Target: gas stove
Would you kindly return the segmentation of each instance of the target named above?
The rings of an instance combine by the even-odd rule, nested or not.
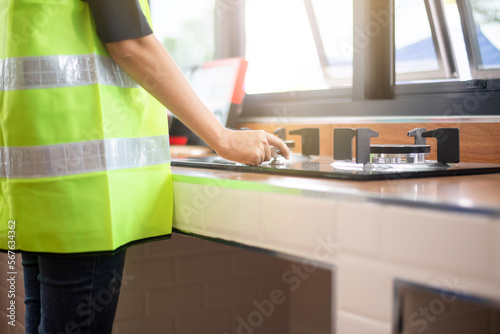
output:
[[[417,128],[410,131],[406,134],[414,139],[414,145],[371,144],[371,138],[378,137],[379,133],[368,128],[335,128],[333,135],[333,157],[319,156],[319,128],[305,128],[288,132],[292,135],[300,135],[302,142],[302,153],[292,153],[289,160],[285,160],[277,151],[273,149],[273,159],[258,166],[250,166],[234,162],[215,156],[172,158],[172,166],[220,169],[229,171],[263,173],[277,175],[356,180],[387,180],[409,178],[463,175],[493,173],[500,173],[500,164],[460,162],[460,149],[459,130],[455,128],[441,128],[429,130],[422,128]],[[437,160],[427,160],[431,153],[431,146],[426,142],[430,138],[435,139],[437,144]],[[279,128],[274,133],[284,140],[293,152],[295,142],[286,140],[286,129]]]
[[[405,172],[446,171],[453,167],[452,163],[460,163],[459,130],[455,128],[441,128],[428,131],[424,128],[417,128],[409,131],[407,135],[414,138],[414,145],[371,145],[370,139],[379,136],[378,132],[365,128],[339,128],[334,130],[334,161],[331,165],[334,169],[389,173]],[[427,142],[427,138],[435,138],[437,142],[437,161],[427,160],[431,152],[431,147]],[[354,161],[352,152],[353,140],[355,140],[356,148],[356,156]]]

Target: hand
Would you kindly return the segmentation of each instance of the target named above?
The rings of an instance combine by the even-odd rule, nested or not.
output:
[[[271,151],[270,146],[275,146],[287,160],[289,157],[289,150],[285,143],[279,138],[262,130],[254,130],[236,131],[227,129],[221,138],[215,150],[220,156],[226,159],[250,165],[259,165],[265,161],[271,160]]]

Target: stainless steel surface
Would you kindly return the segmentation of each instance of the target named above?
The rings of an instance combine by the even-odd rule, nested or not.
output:
[[[370,159],[372,164],[392,164],[390,163],[397,164],[409,164],[416,163],[420,164],[425,163],[425,159],[428,154],[421,153],[399,154],[385,154],[371,154]]]

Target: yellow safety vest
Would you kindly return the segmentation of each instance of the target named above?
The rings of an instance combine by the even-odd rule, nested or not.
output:
[[[77,253],[114,251],[133,242],[164,237],[171,235],[173,203],[166,110],[117,66],[98,37],[87,3],[79,0],[0,0],[0,250],[57,253]],[[146,0],[139,0],[145,14],[150,21],[149,9]]]

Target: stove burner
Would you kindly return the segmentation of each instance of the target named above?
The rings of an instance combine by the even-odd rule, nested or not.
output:
[[[417,128],[408,132],[408,136],[415,138],[415,145],[370,145],[371,138],[378,137],[378,132],[367,128],[359,128],[355,129],[347,128],[338,128],[334,130],[334,160],[341,161],[353,161],[352,150],[352,143],[354,138],[356,138],[356,163],[361,164],[373,163],[376,164],[420,164],[428,162],[424,159],[430,154],[430,146],[426,144],[426,138],[432,137],[437,139],[437,163],[459,163],[459,130],[455,128],[441,128],[428,131],[424,128]]]
[[[370,159],[371,163],[384,164],[417,163],[425,163],[425,159],[431,152],[430,145],[370,145]]]
[[[423,153],[430,153],[430,145],[370,145],[370,153],[381,154],[402,154]]]

